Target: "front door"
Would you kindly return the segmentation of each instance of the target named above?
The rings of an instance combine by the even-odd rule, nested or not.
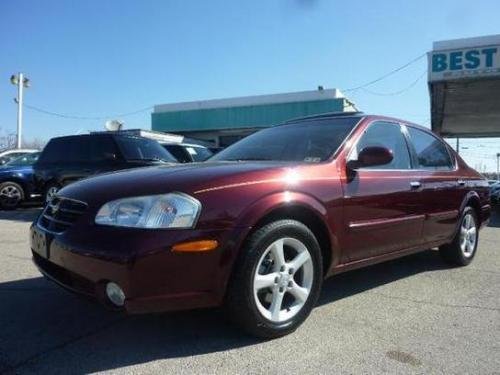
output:
[[[348,158],[357,158],[357,153],[367,146],[381,146],[393,151],[393,160],[389,164],[365,168],[358,168],[343,184],[344,201],[345,233],[343,247],[347,252],[350,261],[355,261],[417,246],[422,243],[422,230],[424,215],[419,191],[420,183],[412,169],[412,163],[407,140],[399,123],[377,121],[369,124],[364,133],[359,140],[353,147]]]

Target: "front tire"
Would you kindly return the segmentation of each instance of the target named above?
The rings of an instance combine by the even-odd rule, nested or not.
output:
[[[60,187],[58,184],[54,183],[50,183],[46,188],[45,190],[44,199],[45,204],[47,204],[52,200],[60,189]]]
[[[323,276],[321,250],[318,242],[311,230],[302,223],[292,220],[280,220],[266,225],[254,232],[248,239],[235,266],[228,290],[226,305],[231,319],[251,334],[263,338],[277,338],[295,331],[308,317],[318,298],[322,283]]]
[[[464,210],[461,217],[459,229],[452,242],[449,244],[444,245],[439,248],[440,253],[446,262],[460,266],[466,266],[471,263],[476,253],[478,244],[479,222],[475,210],[468,205]]]

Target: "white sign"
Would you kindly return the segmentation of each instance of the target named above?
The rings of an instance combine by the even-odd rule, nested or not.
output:
[[[428,62],[429,82],[461,79],[480,78],[485,77],[500,76],[500,45],[494,45],[490,46],[486,46],[437,51],[433,51],[428,54]]]

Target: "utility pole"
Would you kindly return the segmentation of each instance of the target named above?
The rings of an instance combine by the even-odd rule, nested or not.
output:
[[[456,140],[456,151],[459,155],[460,151],[460,146],[459,137],[457,137]]]
[[[18,86],[18,95],[16,101],[18,105],[17,124],[17,140],[16,145],[19,150],[22,146],[22,132],[23,110],[23,90],[26,86],[27,89],[30,85],[29,79],[25,77],[23,73],[19,73],[16,75],[12,75],[10,79],[12,84]]]

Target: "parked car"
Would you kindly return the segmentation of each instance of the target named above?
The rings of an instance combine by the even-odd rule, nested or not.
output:
[[[28,153],[12,160],[0,167],[0,207],[3,209],[13,209],[26,200],[32,200],[38,197],[35,191],[33,181],[33,165],[39,157],[40,152],[35,152],[33,153]]]
[[[500,182],[498,181],[493,182],[495,183],[490,184],[490,195],[492,204],[496,204],[495,205],[500,203]]]
[[[54,138],[47,144],[34,167],[36,190],[48,201],[60,188],[78,180],[97,174],[125,169],[158,165],[167,163],[175,163],[176,159],[157,142],[146,138],[110,132]]]
[[[182,163],[201,162],[205,161],[215,154],[208,148],[202,145],[187,143],[161,143],[164,148],[177,159],[178,162]]]
[[[195,139],[187,138],[181,135],[140,129],[128,129],[123,130],[100,132],[93,132],[90,134],[116,134],[138,136],[157,141],[180,163],[201,162],[206,160],[215,154],[209,149],[207,142],[200,141]]]
[[[490,213],[488,182],[462,160],[443,140],[424,128],[401,120],[358,113],[315,116],[296,120],[255,133],[222,151],[206,162],[132,170],[90,178],[66,187],[57,194],[31,228],[31,245],[34,261],[42,273],[68,289],[95,297],[106,305],[132,313],[141,313],[225,305],[231,318],[252,334],[267,338],[278,337],[292,332],[307,318],[318,298],[324,277],[436,247],[445,260],[456,265],[467,266],[476,254],[479,229],[488,221]]]
[[[14,159],[27,154],[39,152],[39,150],[31,149],[9,149],[11,150],[7,150],[0,152],[0,166],[5,164]]]

